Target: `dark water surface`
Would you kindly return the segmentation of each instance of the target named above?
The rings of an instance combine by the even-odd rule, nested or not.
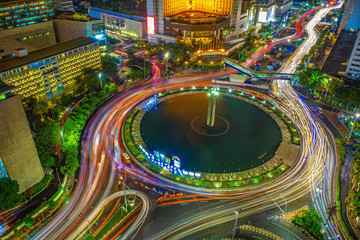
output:
[[[181,168],[192,171],[209,172],[232,172],[249,169],[258,166],[272,158],[281,141],[281,133],[280,129],[274,120],[262,110],[253,105],[239,99],[227,96],[219,96],[216,108],[216,115],[226,119],[230,126],[229,131],[221,136],[207,136],[200,134],[192,128],[191,124],[192,120],[200,116],[207,114],[208,96],[204,93],[194,93],[196,94],[177,96],[160,103],[154,108],[145,114],[141,124],[141,135],[150,151],[156,150],[168,157],[175,155],[181,159]]]

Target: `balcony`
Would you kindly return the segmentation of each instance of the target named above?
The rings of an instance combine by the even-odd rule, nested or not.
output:
[[[230,18],[220,17],[210,19],[192,20],[180,18],[170,18],[166,17],[164,22],[164,26],[165,28],[182,30],[191,31],[215,31],[219,29],[226,28],[228,27],[230,23]]]

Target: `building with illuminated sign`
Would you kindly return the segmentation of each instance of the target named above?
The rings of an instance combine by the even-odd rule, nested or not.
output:
[[[87,37],[82,37],[43,48],[29,53],[24,49],[18,49],[15,57],[8,58],[0,61],[0,79],[7,84],[15,86],[14,93],[18,94],[21,98],[27,98],[32,96],[38,98],[45,97],[50,98],[62,93],[68,87],[75,82],[75,78],[82,73],[82,69],[90,67],[96,69],[101,69],[100,49],[99,44],[95,39]]]
[[[23,106],[19,97],[12,94],[14,87],[6,84],[0,80],[0,117],[1,121],[0,128],[0,177],[5,177],[18,182],[20,188],[20,192],[24,191],[28,188],[41,181],[44,175],[28,123]]]
[[[232,33],[237,34],[245,29],[247,20],[247,13],[243,5],[244,0],[200,0],[196,1],[186,0],[147,0],[148,42],[157,42],[159,37],[166,41],[175,42],[181,42],[187,44],[196,44],[198,48],[203,50],[210,49],[219,48],[222,42],[227,38],[226,34]]]
[[[107,48],[106,43],[106,34],[104,21],[93,18],[88,17],[86,21],[78,21],[73,19],[72,17],[75,13],[65,13],[56,17],[53,21],[54,26],[56,35],[57,42],[69,41],[70,40],[85,36],[93,38],[99,41],[100,47],[100,52],[106,52]]]
[[[281,16],[291,9],[293,2],[292,0],[261,0],[257,3],[252,5],[252,6],[249,12],[249,18],[250,22],[261,23],[265,23],[265,24],[270,22],[275,21],[276,18]]]
[[[123,36],[135,39],[141,38],[145,38],[146,34],[146,18],[142,17],[135,16],[131,16],[106,10],[101,9],[93,7],[89,8],[89,16],[95,18],[100,19],[104,22],[106,31],[109,37],[117,36]]]
[[[24,47],[30,51],[56,43],[55,35],[52,22],[50,20],[54,15],[54,11],[51,0],[22,0],[20,1],[8,1],[0,3],[0,59],[7,57],[12,56],[15,48]]]

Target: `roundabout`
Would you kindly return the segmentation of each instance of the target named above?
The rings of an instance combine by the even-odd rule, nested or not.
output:
[[[169,180],[207,188],[221,188],[238,187],[262,182],[279,175],[292,165],[297,158],[299,146],[292,142],[292,134],[289,127],[290,122],[282,118],[283,114],[278,111],[274,110],[274,106],[261,99],[261,96],[225,88],[219,89],[220,96],[216,105],[217,112],[214,116],[214,124],[211,128],[207,123],[208,115],[204,115],[213,105],[207,109],[209,87],[195,89],[191,88],[157,93],[135,106],[129,114],[121,132],[125,149],[136,163],[147,171]]]

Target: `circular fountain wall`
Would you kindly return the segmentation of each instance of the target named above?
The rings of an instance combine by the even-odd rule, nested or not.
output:
[[[258,167],[273,157],[282,139],[282,133],[275,120],[263,110],[248,102],[227,94],[221,94],[217,99],[215,125],[211,128],[206,126],[208,106],[208,97],[204,91],[190,94],[172,96],[147,112],[142,118],[140,128],[141,136],[146,146],[151,152],[155,150],[167,156],[178,156],[181,160],[181,168],[191,171],[217,173],[236,172]]]

